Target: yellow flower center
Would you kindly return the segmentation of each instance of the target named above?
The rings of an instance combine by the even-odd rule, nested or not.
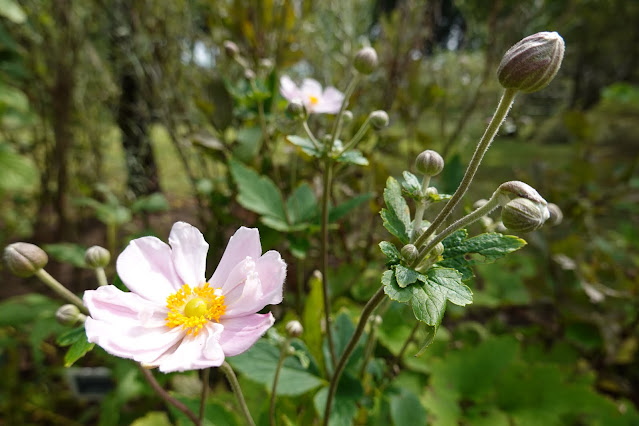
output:
[[[165,320],[168,327],[181,327],[186,330],[188,335],[196,336],[208,321],[214,321],[219,322],[219,318],[225,313],[224,296],[215,294],[215,289],[210,287],[208,282],[204,286],[191,289],[189,285],[185,284],[175,293],[167,297],[167,307],[169,311]]]
[[[311,96],[313,95],[309,96],[310,102],[312,105],[316,105],[318,103],[319,99],[315,96]]]

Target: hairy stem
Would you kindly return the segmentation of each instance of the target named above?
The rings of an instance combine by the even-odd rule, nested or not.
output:
[[[43,269],[39,269],[39,270],[35,272],[35,275],[52,290],[59,296],[64,299],[75,305],[80,309],[82,313],[89,314],[88,310],[84,305],[82,300],[77,296],[70,291],[63,285],[47,272]]]
[[[420,229],[423,218],[424,213],[427,207],[427,200],[421,200],[418,204],[416,208],[413,227],[410,238],[410,241],[413,242]],[[425,196],[429,185],[430,184],[431,176],[425,174],[422,181],[422,196]]]
[[[249,426],[256,426],[253,420],[245,400],[240,386],[236,376],[231,366],[225,361],[219,368],[221,369],[226,376],[232,389],[235,394],[241,410],[245,418],[246,422]]]
[[[104,286],[108,285],[108,282],[106,274],[104,268],[100,267],[96,268],[95,269],[96,277],[98,282],[100,286]]]

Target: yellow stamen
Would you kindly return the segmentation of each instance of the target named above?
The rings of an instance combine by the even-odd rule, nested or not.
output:
[[[315,96],[311,96],[313,95],[309,96],[311,104],[314,105],[316,105],[318,103],[319,99]]]
[[[167,326],[172,328],[181,326],[183,330],[186,330],[188,335],[196,336],[208,321],[214,321],[219,322],[219,318],[225,313],[224,296],[215,294],[215,289],[210,287],[208,282],[204,286],[191,289],[189,285],[185,284],[175,293],[167,297],[167,307],[169,310],[165,321]]]

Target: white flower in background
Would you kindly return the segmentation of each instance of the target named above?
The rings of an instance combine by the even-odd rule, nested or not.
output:
[[[285,75],[280,78],[280,92],[284,98],[290,102],[297,100],[301,101],[309,114],[316,113],[337,114],[339,111],[345,95],[334,87],[328,87],[324,90],[318,81],[308,78],[303,80],[302,84],[299,88],[289,76]]]

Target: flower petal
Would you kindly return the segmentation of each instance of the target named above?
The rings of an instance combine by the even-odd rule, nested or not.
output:
[[[209,246],[206,242],[201,232],[193,226],[184,222],[176,222],[173,226],[169,236],[169,243],[171,246],[173,263],[176,270],[183,282],[193,286],[203,283],[205,279],[206,258]]]
[[[321,100],[315,107],[314,112],[316,113],[320,113],[337,114],[341,108],[341,105],[344,99],[344,94],[338,90],[333,87],[327,87],[324,91]]]
[[[299,89],[288,75],[283,75],[280,79],[280,92],[282,96],[290,102],[297,99],[301,99],[301,94]]]
[[[224,286],[232,270],[248,256],[256,259],[260,257],[262,250],[260,241],[259,232],[256,228],[252,228],[240,227],[230,239],[228,244],[216,270],[209,281],[212,287],[220,287],[224,290]]]
[[[216,323],[209,323],[195,336],[186,336],[173,352],[165,355],[158,359],[155,363],[163,373],[221,366],[225,358],[224,353],[219,343],[220,336],[224,327],[220,324]]]
[[[274,319],[271,313],[265,314],[254,314],[242,316],[234,318],[224,318],[222,321],[224,328],[220,336],[219,342],[226,356],[233,356],[238,355],[249,349],[274,323]]]
[[[85,291],[83,299],[84,303],[89,310],[91,317],[95,320],[103,321],[115,325],[122,324],[127,325],[131,324],[131,321],[137,321],[141,325],[147,327],[159,327],[165,325],[165,321],[167,313],[167,307],[149,301],[134,293],[121,291],[115,286],[110,285],[101,287],[96,290],[89,290]]]
[[[174,268],[171,253],[170,247],[155,237],[143,237],[131,241],[117,259],[116,268],[119,276],[128,289],[148,300],[162,304],[166,303],[166,297],[178,290],[183,283]]]
[[[317,81],[311,78],[307,78],[303,80],[301,88],[300,87],[301,94],[305,102],[312,96],[319,100],[322,96],[322,88],[321,84]]]

